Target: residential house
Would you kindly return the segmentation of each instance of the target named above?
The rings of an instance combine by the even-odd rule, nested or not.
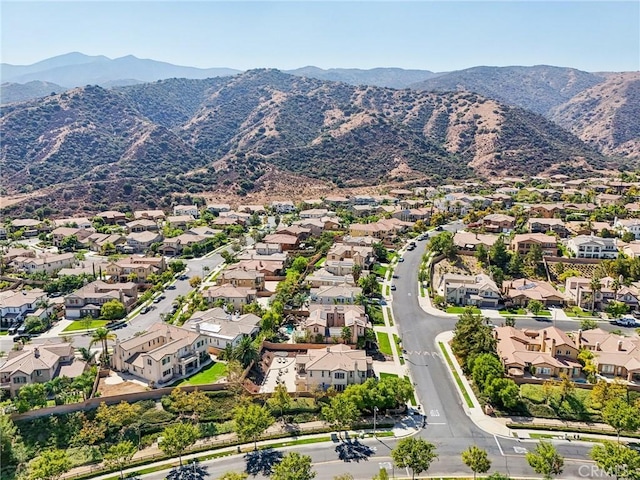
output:
[[[202,245],[211,237],[191,233],[191,231],[177,236],[165,239],[159,249],[162,254],[168,256],[176,256],[181,254],[186,247],[191,247],[197,244]]]
[[[269,234],[264,237],[263,242],[269,244],[276,244],[280,245],[281,251],[285,251],[294,250],[298,248],[300,242],[298,236],[276,233],[278,234]]]
[[[81,375],[88,368],[85,361],[75,358],[73,346],[69,343],[46,343],[35,345],[28,344],[17,350],[9,351],[6,361],[0,368],[0,389],[8,390],[11,396],[15,396],[19,389],[26,385],[38,383],[45,383],[56,378],[65,377],[73,379]]]
[[[157,222],[165,220],[166,216],[164,211],[160,210],[135,210],[134,213],[134,219],[148,219],[153,220]]]
[[[62,227],[68,227],[77,228],[85,230],[93,230],[93,226],[91,220],[85,217],[76,217],[72,218],[68,218],[58,219],[53,220],[53,224],[55,228]]]
[[[352,267],[355,263],[360,266],[362,270],[368,270],[374,262],[375,258],[373,248],[368,246],[347,245],[342,243],[336,243],[331,246],[327,253],[326,262],[341,262],[347,260],[352,260]]]
[[[296,212],[296,207],[292,201],[274,201],[270,204],[275,213],[280,214],[288,214]]]
[[[282,234],[289,235],[297,237],[301,241],[306,240],[311,234],[311,230],[298,225],[294,224],[290,226],[283,226],[277,229],[275,233],[278,234]]]
[[[256,298],[256,290],[244,287],[235,287],[230,284],[224,284],[209,288],[203,291],[203,298],[207,303],[212,304],[220,301],[226,304],[231,304],[238,310],[244,305],[252,303]]]
[[[34,219],[15,219],[11,221],[10,228],[11,232],[21,231],[23,237],[33,237],[37,236],[41,232],[47,230],[47,228],[44,222],[40,220]]]
[[[566,222],[559,218],[529,218],[527,221],[527,228],[530,233],[543,233],[552,232],[565,239],[569,234],[569,230],[567,229]]]
[[[598,234],[604,230],[611,230],[611,226],[609,222],[601,221],[575,221],[563,222],[572,235],[585,235]]]
[[[258,291],[264,290],[265,286],[265,275],[259,271],[253,270],[245,270],[237,268],[229,269],[223,271],[218,282],[220,285],[225,284],[230,284],[236,287],[240,287]]]
[[[527,279],[517,279],[503,281],[502,290],[505,303],[518,306],[526,307],[530,300],[539,300],[545,307],[554,306],[561,306],[565,303],[565,299],[564,295],[547,282],[541,281],[534,281]]]
[[[596,196],[596,204],[599,206],[619,205],[623,204],[624,199],[621,195],[602,193]]]
[[[472,195],[460,192],[447,193],[443,198],[435,201],[435,205],[439,210],[456,213],[460,215],[467,215],[470,211],[474,210],[487,208],[492,202],[491,200],[485,197],[477,195]]]
[[[213,226],[222,228],[231,226],[238,225],[244,226],[246,223],[245,219],[237,216],[223,216],[221,215],[210,222]]]
[[[5,251],[0,256],[0,262],[4,267],[12,263],[14,259],[22,257],[36,258],[36,252],[33,250],[25,248],[18,248],[12,247]]]
[[[530,206],[529,213],[531,217],[551,218],[558,217],[564,213],[564,205],[560,204],[538,204]]]
[[[193,204],[194,205],[177,205],[173,207],[173,216],[190,216],[194,218],[199,218],[199,209],[197,205]]]
[[[297,374],[296,383],[298,391],[313,391],[319,389],[325,390],[332,386],[338,392],[343,391],[348,385],[363,383],[368,378],[374,375],[373,370],[372,358],[366,355],[365,351],[352,349],[346,345],[339,344],[320,349],[309,349],[306,354],[300,354],[296,356],[296,370]]]
[[[123,235],[117,234],[113,234],[93,233],[81,242],[82,244],[87,246],[91,250],[97,252],[102,252],[105,247],[112,246],[117,251],[122,251],[126,245],[127,239]]]
[[[374,205],[362,204],[351,205],[350,209],[356,217],[365,217],[370,216],[377,212],[379,207],[375,207]],[[394,207],[389,207],[392,209]]]
[[[274,243],[259,242],[255,244],[255,249],[257,254],[267,256],[283,252],[280,244]]]
[[[322,339],[322,342],[328,343],[335,339],[343,339],[343,329],[348,328],[350,335],[346,343],[356,344],[359,337],[364,337],[367,328],[373,327],[368,319],[363,306],[355,305],[332,305],[314,304],[309,306],[309,316],[305,319],[303,327],[311,339]]]
[[[236,347],[244,337],[254,338],[260,330],[260,326],[261,318],[253,314],[248,314],[240,315],[235,313],[230,314],[220,307],[216,307],[202,312],[195,312],[191,319],[185,323],[183,328],[190,330],[203,335],[208,339],[208,347],[220,350],[224,350],[227,346]]]
[[[138,219],[126,223],[126,227],[129,232],[157,231],[159,227],[155,220],[147,219]]]
[[[493,280],[489,276],[484,274],[472,275],[450,274],[444,274],[438,280],[437,287],[437,292],[445,298],[447,303],[464,306],[468,305],[472,305],[480,307],[497,307],[501,297],[500,290]]]
[[[342,274],[336,274],[323,267],[306,276],[306,281],[314,288],[324,286],[339,285],[344,284],[351,285],[355,285],[355,281],[352,272],[345,272]]]
[[[223,203],[216,203],[214,204],[208,204],[207,206],[207,210],[211,212],[211,213],[218,214],[222,212],[227,212],[231,211],[231,207],[229,204]]]
[[[623,336],[607,332],[598,328],[590,330],[575,332],[574,336],[578,348],[590,350],[594,356],[593,361],[597,368],[598,373],[610,377],[619,377],[624,381],[636,383],[640,382],[640,339],[633,336]]]
[[[240,212],[243,212],[251,214],[256,213],[260,215],[266,213],[265,207],[262,205],[239,205],[237,210]]]
[[[395,218],[388,219],[383,219],[374,223],[364,224],[351,224],[349,228],[349,234],[353,237],[363,237],[370,236],[382,240],[391,240],[397,235],[406,231],[413,226],[413,223],[399,220]]]
[[[430,219],[431,215],[433,209],[429,208],[410,208],[406,209],[396,210],[393,214],[392,212],[392,217],[400,220],[406,222],[415,222],[419,220],[427,221]]]
[[[7,290],[0,292],[0,329],[6,329],[20,323],[28,316],[36,312],[42,303],[47,301],[47,294],[41,289],[36,288],[29,290]]]
[[[247,259],[231,265],[227,267],[227,270],[236,270],[254,271],[262,273],[266,277],[280,276],[284,274],[284,260],[251,259]]]
[[[324,198],[324,202],[327,206],[332,208],[339,207],[347,207],[351,202],[349,198],[341,196],[329,196]]]
[[[351,202],[355,205],[374,205],[377,203],[374,197],[369,195],[356,195],[351,198]]]
[[[61,247],[64,239],[68,237],[75,236],[79,243],[80,243],[91,235],[91,232],[85,229],[72,227],[58,227],[51,232],[53,245],[57,247]]]
[[[311,289],[310,294],[310,303],[315,304],[325,304],[332,305],[336,304],[340,305],[347,304],[355,304],[359,296],[362,295],[362,288],[344,284],[339,285],[323,286]]]
[[[111,360],[113,370],[128,373],[144,380],[152,387],[167,385],[178,379],[197,372],[201,365],[208,363],[209,359],[208,351],[209,347],[208,339],[202,334],[161,322],[150,325],[146,333],[121,341],[117,338]]]
[[[172,228],[176,228],[185,230],[189,225],[195,221],[195,217],[191,215],[174,215],[167,217],[167,222]]]
[[[556,237],[540,233],[529,233],[525,234],[517,234],[511,239],[510,249],[516,251],[521,255],[525,255],[536,245],[540,246],[543,252],[543,255],[550,256],[556,256],[558,251]]]
[[[623,253],[628,257],[632,258],[636,258],[640,257],[640,241],[635,241],[631,242],[624,246],[623,249]]]
[[[124,226],[127,220],[127,219],[125,214],[121,212],[115,211],[105,211],[97,214],[96,216],[102,219],[105,224],[114,225],[119,225]]]
[[[319,219],[333,214],[333,212],[331,212],[327,209],[319,208],[312,209],[306,210],[301,211],[299,215],[301,219],[306,219],[315,218]]]
[[[64,253],[62,254],[45,254],[36,258],[30,257],[16,257],[13,261],[15,268],[23,271],[29,274],[39,272],[44,272],[48,274],[51,274],[61,269],[71,267],[79,262],[73,253]]]
[[[617,258],[618,254],[617,238],[606,238],[596,237],[592,235],[581,235],[569,239],[567,242],[567,248],[578,258],[609,259]]]
[[[223,233],[223,231],[218,229],[213,229],[207,226],[201,226],[199,227],[193,227],[184,233],[190,234],[197,235],[209,238],[212,238],[218,235]]]
[[[494,328],[494,333],[496,340],[496,351],[503,364],[508,375],[518,377],[529,375],[537,377],[557,377],[561,374],[565,374],[571,378],[576,378],[580,376],[582,371],[582,366],[577,359],[579,348],[571,337],[561,330],[555,327],[550,327],[540,330],[524,330],[506,326]]]
[[[141,232],[137,232],[129,233],[126,237],[127,246],[131,252],[145,252],[150,249],[152,244],[161,242],[163,239],[162,235],[158,232],[150,231],[145,231]]]
[[[503,214],[489,214],[482,219],[482,223],[485,230],[490,232],[505,233],[510,232],[515,226],[516,221],[515,217]]]
[[[468,250],[475,250],[480,245],[484,245],[487,249],[491,248],[498,239],[499,235],[483,234],[459,231],[454,234],[454,243],[459,249]]]
[[[111,262],[107,264],[104,270],[105,274],[117,283],[135,282],[136,283],[146,283],[148,278],[152,274],[160,274],[166,270],[166,263],[163,257],[154,257],[133,256]]]
[[[634,235],[636,240],[640,240],[640,219],[618,219],[616,218],[613,226],[618,232],[622,233],[626,232],[630,232]]]
[[[77,319],[87,317],[98,317],[102,306],[107,302],[113,300],[118,300],[123,304],[128,312],[136,302],[138,293],[137,284],[133,282],[117,283],[108,283],[98,280],[85,285],[72,293],[65,296],[65,316],[69,319]]]
[[[621,282],[617,282],[611,277],[605,277],[600,279],[600,287],[595,293],[594,299],[590,278],[580,277],[570,277],[565,280],[565,294],[569,302],[582,308],[591,309],[592,305],[597,309],[604,309],[609,302],[614,301],[622,302],[630,306],[631,310],[637,308],[639,303],[640,293],[635,285],[626,286]]]

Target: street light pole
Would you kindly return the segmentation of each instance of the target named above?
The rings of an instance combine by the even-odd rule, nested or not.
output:
[[[374,406],[374,423],[373,432],[373,436],[376,437],[376,416],[378,409],[378,407],[376,406]]]

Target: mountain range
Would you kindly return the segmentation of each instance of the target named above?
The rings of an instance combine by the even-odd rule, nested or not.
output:
[[[263,192],[301,196],[310,192],[411,182],[438,183],[447,179],[561,172],[584,175],[625,167],[623,160],[607,157],[541,115],[466,91],[443,93],[353,85],[295,76],[275,70],[259,69],[231,76],[202,79],[172,79],[108,89],[93,85],[3,107],[0,123],[4,138],[0,158],[2,195],[41,197],[30,203],[72,209],[109,207],[120,202],[137,206],[169,205],[176,193],[232,195],[244,196]]]

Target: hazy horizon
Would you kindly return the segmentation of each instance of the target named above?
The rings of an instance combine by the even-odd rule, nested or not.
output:
[[[288,70],[310,66],[321,68],[401,68],[444,72],[478,66],[512,66],[553,65],[589,71],[636,71],[640,69],[640,3],[633,1],[575,1],[557,2],[535,1],[492,2],[474,1],[416,1],[394,2],[365,1],[283,2],[209,2],[139,1],[35,2],[2,0],[1,62],[16,65],[29,65],[45,59],[73,52],[117,58],[129,55],[179,65],[203,68],[223,67],[236,69],[273,68]]]

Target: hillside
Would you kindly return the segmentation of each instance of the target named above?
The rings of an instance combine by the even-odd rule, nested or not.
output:
[[[577,94],[567,102],[554,108],[550,113],[550,118],[555,122],[574,133],[584,141],[608,154],[640,158],[640,72],[635,72],[608,74],[606,80]]]
[[[0,159],[3,195],[46,194],[45,199],[58,203],[75,199],[91,206],[115,199],[131,205],[168,203],[172,193],[248,194],[279,188],[273,179],[290,177],[302,188],[309,184],[351,188],[419,179],[433,181],[482,175],[524,175],[555,171],[572,174],[617,165],[543,117],[465,92],[442,94],[349,85],[293,76],[274,70],[253,70],[233,77],[198,80],[175,79],[108,90],[93,85],[37,100],[4,107],[0,124],[4,138]]]
[[[12,83],[8,82],[0,85],[0,104],[5,104],[25,101],[36,98],[44,97],[53,93],[59,93],[64,91],[67,89],[59,85],[47,82],[37,81],[32,81],[24,84]]]
[[[401,89],[406,88],[413,84],[438,76],[443,74],[433,72],[426,70],[410,70],[398,68],[351,69],[338,68],[324,69],[312,66],[308,66],[299,69],[289,70],[285,72],[293,75],[322,80],[342,82],[354,85],[368,85]]]
[[[540,65],[531,67],[514,66],[510,67],[498,67],[480,66],[452,72],[415,84],[411,87],[419,90],[440,92],[453,91],[471,91],[507,104],[518,106],[539,114],[548,115],[551,109],[567,101],[580,92],[603,81],[603,78],[595,74],[569,68]]]

